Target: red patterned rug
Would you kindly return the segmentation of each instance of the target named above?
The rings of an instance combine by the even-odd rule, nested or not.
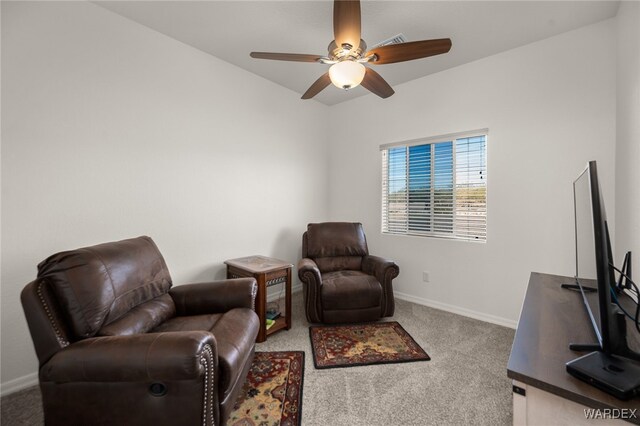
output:
[[[375,323],[335,326],[313,326],[309,327],[314,364],[317,369],[358,366],[375,364],[426,361],[430,360],[429,356],[397,322],[379,322]]]
[[[244,387],[227,422],[227,426],[244,426],[265,425],[297,426],[301,424],[302,392],[304,369],[304,351],[287,351],[285,352],[256,352]]]

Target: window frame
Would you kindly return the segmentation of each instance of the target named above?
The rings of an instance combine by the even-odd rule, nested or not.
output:
[[[480,243],[486,243],[488,238],[488,181],[484,182],[485,194],[484,200],[485,204],[485,231],[484,238],[475,238],[468,236],[456,235],[454,231],[450,233],[441,231],[409,231],[409,204],[408,200],[409,194],[409,148],[413,146],[425,145],[430,144],[431,162],[430,181],[434,180],[435,166],[434,153],[436,144],[448,142],[452,143],[452,174],[454,175],[452,201],[454,207],[453,212],[452,225],[455,230],[456,204],[456,193],[457,183],[455,179],[457,167],[457,156],[456,143],[458,139],[470,138],[484,136],[484,177],[488,176],[488,150],[489,128],[452,133],[379,145],[380,157],[381,185],[380,198],[381,214],[380,231],[382,235],[409,237],[424,237]],[[392,148],[403,148],[407,149],[406,171],[407,179],[407,232],[395,232],[385,231],[385,213],[388,219],[388,211],[384,212],[387,207],[389,194],[384,195],[385,187],[385,178],[388,187],[388,176],[386,177],[382,153]],[[430,189],[431,210],[434,210],[434,199],[435,185],[431,184]],[[389,163],[386,172],[388,174]]]

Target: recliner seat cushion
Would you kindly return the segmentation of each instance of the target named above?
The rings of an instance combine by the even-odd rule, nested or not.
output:
[[[54,254],[38,265],[38,277],[46,279],[50,284],[67,317],[72,330],[77,338],[93,337],[104,326],[118,319],[135,307],[168,292],[172,284],[167,266],[155,243],[148,237],[140,237],[121,241],[102,244]]]
[[[366,274],[360,271],[351,271],[347,270],[325,273],[322,274],[322,279],[321,296],[323,309],[328,310],[358,309],[376,307],[381,306],[382,296],[382,287],[375,277]]]
[[[201,330],[210,331],[216,339],[220,372],[219,381],[220,401],[222,402],[232,390],[239,379],[252,353],[251,348],[254,344],[254,337],[258,333],[259,323],[257,317],[250,308],[234,308],[223,314],[214,314],[174,317],[152,330],[153,333],[159,332],[182,331],[196,331]]]

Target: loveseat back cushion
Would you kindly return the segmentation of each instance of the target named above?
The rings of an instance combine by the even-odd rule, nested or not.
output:
[[[94,336],[102,327],[115,321],[137,306],[168,292],[172,284],[170,275],[165,262],[157,247],[150,237],[142,237],[107,243],[54,254],[38,265],[38,277],[46,279],[52,287],[65,317],[77,339]]]
[[[344,256],[351,257],[368,255],[368,249],[365,235],[361,223],[335,222],[327,222],[325,223],[309,224],[307,230],[307,257],[316,258]]]
[[[118,319],[102,327],[97,334],[99,336],[119,336],[146,333],[175,317],[176,313],[176,309],[173,300],[169,294],[164,294],[160,296],[143,303],[135,307]]]

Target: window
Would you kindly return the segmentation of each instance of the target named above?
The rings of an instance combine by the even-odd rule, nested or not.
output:
[[[382,233],[442,237],[469,240],[486,241],[486,198],[487,184],[486,161],[486,141],[487,129],[482,130],[382,146]]]

